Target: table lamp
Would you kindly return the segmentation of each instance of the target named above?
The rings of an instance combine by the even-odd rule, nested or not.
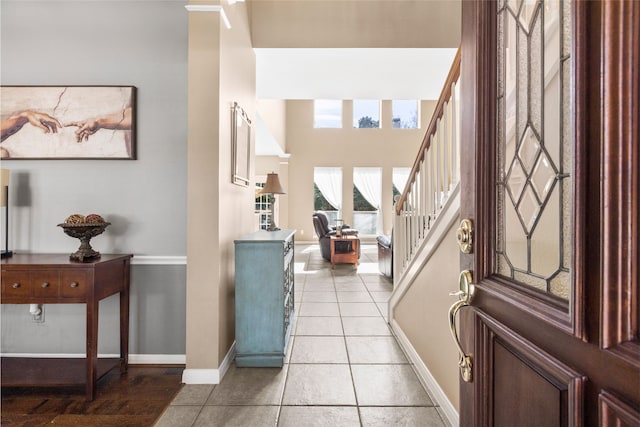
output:
[[[268,174],[267,175],[267,179],[265,185],[260,192],[260,194],[265,194],[269,195],[270,211],[271,220],[267,231],[275,231],[280,230],[275,223],[275,213],[274,208],[276,199],[274,195],[277,194],[286,194],[286,193],[280,183],[279,178],[277,174],[273,172]]]

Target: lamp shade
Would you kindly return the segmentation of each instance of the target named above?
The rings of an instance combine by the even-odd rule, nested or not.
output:
[[[260,194],[287,194],[283,188],[279,180],[278,174],[274,173],[267,174],[267,179],[264,187],[260,192]]]

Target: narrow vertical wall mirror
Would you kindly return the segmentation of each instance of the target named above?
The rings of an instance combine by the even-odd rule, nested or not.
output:
[[[250,150],[251,128],[251,122],[246,113],[235,101],[232,107],[232,127],[231,131],[232,139],[232,183],[246,187],[249,185],[250,165]]]

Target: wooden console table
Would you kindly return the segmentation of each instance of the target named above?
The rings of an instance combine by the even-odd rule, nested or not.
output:
[[[63,304],[78,303],[86,305],[86,359],[34,358],[19,358],[5,357],[1,359],[1,381],[3,386],[75,386],[85,384],[87,400],[94,400],[96,381],[119,364],[121,372],[126,372],[128,359],[130,259],[132,254],[103,254],[99,259],[86,262],[71,262],[68,255],[58,254],[15,254],[9,258],[1,259],[1,303],[6,304]],[[98,315],[99,301],[116,293],[120,293],[120,359],[98,359]]]
[[[331,264],[333,269],[336,263],[350,263],[356,266],[359,264],[359,249],[360,241],[358,237],[353,235],[343,235],[342,237],[332,236],[331,235],[330,242]],[[351,242],[350,251],[346,252],[336,252],[336,242]]]

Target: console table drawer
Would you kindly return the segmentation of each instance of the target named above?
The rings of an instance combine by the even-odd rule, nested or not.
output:
[[[89,279],[87,271],[79,270],[59,270],[17,270],[16,271],[6,270],[2,270],[2,298],[33,298],[35,302],[39,298],[50,301],[51,298],[71,298],[78,299],[86,296]]]
[[[30,281],[29,285],[31,289],[31,295],[35,297],[58,297],[58,292],[60,283],[59,280],[59,272],[56,270],[39,270],[30,272]]]
[[[87,271],[61,271],[60,290],[60,298],[81,298],[85,296],[87,291],[89,281]]]
[[[21,271],[8,271],[2,270],[1,278],[2,286],[2,297],[27,297],[31,295],[30,293],[31,289],[29,279],[29,273]]]
[[[59,272],[56,270],[40,270],[36,271],[2,271],[2,297],[40,297],[44,298],[51,297],[57,297],[59,289]]]

